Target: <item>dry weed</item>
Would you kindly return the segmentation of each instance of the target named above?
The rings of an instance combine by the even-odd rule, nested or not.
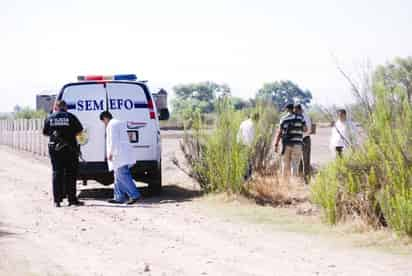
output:
[[[248,196],[252,197],[257,203],[263,204],[267,204],[275,206],[279,206],[296,205],[296,204],[308,201],[309,195],[309,190],[307,185],[305,185],[302,179],[293,177],[286,181],[276,175],[274,176],[257,176],[248,182]]]

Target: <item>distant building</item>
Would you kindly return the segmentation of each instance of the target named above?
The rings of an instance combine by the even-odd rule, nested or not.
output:
[[[50,113],[52,111],[53,107],[53,105],[56,99],[56,95],[36,95],[36,110],[44,110],[46,113]]]

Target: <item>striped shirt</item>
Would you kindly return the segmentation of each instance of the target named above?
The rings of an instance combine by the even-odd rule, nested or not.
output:
[[[303,115],[291,113],[293,114],[288,114],[282,117],[280,122],[280,126],[282,133],[282,141],[284,145],[301,145],[303,142],[304,126],[305,128],[306,124],[304,117],[302,116]]]

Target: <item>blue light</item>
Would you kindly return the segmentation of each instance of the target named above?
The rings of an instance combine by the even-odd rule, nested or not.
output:
[[[118,80],[131,81],[135,81],[137,80],[137,76],[134,74],[121,74],[119,75],[114,75],[114,80]]]

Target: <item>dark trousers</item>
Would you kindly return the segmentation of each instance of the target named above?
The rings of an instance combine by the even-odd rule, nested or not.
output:
[[[53,145],[49,145],[49,152],[52,165],[53,175],[53,190],[54,202],[60,202],[67,196],[69,202],[77,202],[76,191],[76,182],[78,167],[79,163],[77,154],[66,147],[57,151]]]
[[[343,155],[343,153],[344,147],[338,147],[334,148],[336,149],[336,156],[338,157],[342,157]]]
[[[303,138],[303,156],[301,161],[299,165],[299,173],[305,177],[310,176],[311,170],[311,140],[310,136],[308,136]]]

